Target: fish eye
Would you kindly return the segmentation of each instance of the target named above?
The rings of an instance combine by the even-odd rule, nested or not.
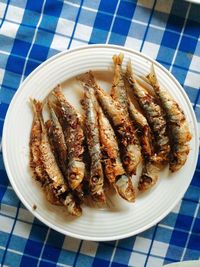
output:
[[[130,162],[130,157],[128,156],[126,156],[122,159],[124,159],[124,162],[125,164],[129,164]]]
[[[99,178],[98,176],[94,176],[93,175],[92,180],[94,183],[98,182]]]

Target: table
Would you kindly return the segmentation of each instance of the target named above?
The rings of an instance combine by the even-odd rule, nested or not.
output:
[[[159,0],[92,0],[36,0],[1,0],[0,5],[0,129],[1,137],[5,115],[14,94],[22,81],[38,66],[45,60],[61,51],[87,44],[107,43],[120,45],[140,51],[154,58],[164,66],[176,77],[187,93],[194,108],[199,127],[200,117],[200,6],[185,1]],[[200,254],[200,157],[192,181],[187,191],[182,199],[169,215],[156,225],[148,230],[136,236],[117,241],[107,242],[93,242],[78,240],[58,233],[44,225],[31,215],[21,203],[10,185],[3,163],[2,153],[0,153],[0,263],[4,266],[78,266],[83,267],[96,266],[123,267],[127,266],[142,267],[158,267],[173,262],[187,260],[199,260]]]

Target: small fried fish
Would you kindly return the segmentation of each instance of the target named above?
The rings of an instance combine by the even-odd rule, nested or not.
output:
[[[67,145],[68,157],[67,180],[69,185],[72,190],[76,189],[79,193],[79,197],[83,193],[81,188],[85,173],[85,164],[83,161],[83,155],[84,149],[83,144],[84,140],[84,136],[82,127],[80,117],[76,111],[70,103],[66,99],[61,90],[60,84],[54,89],[52,94],[56,97],[59,108],[62,115],[61,123],[65,137],[66,147]]]
[[[46,130],[42,114],[42,108],[38,113],[38,118],[40,123],[41,131],[41,140],[39,148],[41,153],[40,156],[44,169],[47,174],[49,178],[49,185],[54,193],[54,194],[64,206],[66,206],[67,210],[71,215],[80,216],[81,214],[81,210],[80,206],[76,203],[73,196],[69,191],[68,187],[64,180],[64,178],[61,171],[58,166],[54,155],[51,148],[48,137],[47,130]]]
[[[178,171],[185,163],[187,159],[187,156],[189,152],[189,147],[188,143],[192,138],[186,118],[184,112],[178,104],[173,98],[168,91],[160,87],[155,71],[153,64],[152,69],[150,74],[147,77],[153,87],[156,94],[162,105],[162,106],[166,113],[166,119],[168,124],[171,142],[172,151],[171,152],[171,156],[169,164],[169,167],[172,172]]]
[[[130,202],[133,202],[135,199],[135,190],[131,181],[131,177],[127,176],[121,162],[118,145],[114,131],[109,121],[104,114],[101,107],[98,104],[98,112],[99,126],[101,145],[104,157],[103,160],[105,172],[106,176],[109,181],[114,187],[116,191],[121,197]]]
[[[83,85],[93,88],[99,102],[104,112],[108,117],[110,121],[117,136],[119,143],[121,151],[121,156],[123,164],[128,174],[135,174],[137,167],[141,160],[141,153],[140,146],[137,139],[135,137],[135,133],[132,126],[131,122],[125,117],[122,109],[116,101],[112,99],[112,97],[104,92],[97,84],[91,71],[78,78],[83,82]]]
[[[83,107],[85,111],[85,123],[86,137],[90,159],[90,163],[89,186],[89,190],[93,199],[97,202],[102,203],[106,202],[106,199],[104,191],[104,177],[101,159],[102,159],[102,157],[100,145],[100,138],[99,134],[96,101],[93,90],[92,88],[84,84],[84,96]]]
[[[58,205],[62,205],[62,204],[56,196],[49,181],[49,177],[45,170],[43,163],[41,160],[41,154],[40,150],[41,138],[42,130],[40,122],[40,114],[44,105],[40,102],[34,99],[30,99],[34,115],[33,120],[30,139],[30,166],[36,180],[39,181],[42,187],[45,194],[46,198],[51,204]]]
[[[169,162],[169,158],[170,148],[169,140],[167,132],[167,126],[165,118],[163,111],[154,96],[150,95],[144,88],[140,86],[136,80],[132,71],[132,68],[131,63],[129,60],[127,67],[126,75],[127,81],[128,81],[133,93],[145,115],[154,135],[154,140],[156,156],[157,163],[159,164],[161,168]]]

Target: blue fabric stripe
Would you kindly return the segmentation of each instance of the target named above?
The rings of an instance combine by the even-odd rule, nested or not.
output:
[[[78,11],[77,16],[75,21],[75,25],[71,36],[70,39],[68,46],[68,50],[70,48],[72,41],[73,40],[76,29],[80,14],[81,10],[81,8],[83,5],[84,0],[81,0],[80,7]]]
[[[199,88],[195,101],[193,107],[195,110],[197,103],[198,105],[198,101],[200,105],[199,99],[200,97],[200,88]]]
[[[146,267],[148,262],[148,260],[150,256],[150,254],[153,244],[156,233],[157,232],[158,224],[156,224],[153,234],[150,246],[148,251],[144,265],[144,267]]]
[[[78,257],[80,253],[81,248],[83,241],[84,240],[81,240],[77,251],[76,254],[76,256],[74,260],[73,266],[77,266],[76,265],[78,258]]]
[[[10,2],[10,0],[7,0],[7,4],[5,9],[3,17],[0,24],[0,30],[2,26],[6,16],[7,12]]]
[[[8,247],[9,247],[9,245],[12,235],[13,232],[17,221],[17,219],[19,212],[20,205],[20,201],[19,200],[18,204],[15,219],[14,217],[14,221],[10,234],[9,232],[9,237],[6,245],[5,248],[2,260],[1,263],[3,267],[4,263]]]
[[[150,15],[146,29],[143,39],[140,49],[140,53],[142,51],[145,41],[148,31],[150,23],[151,22],[155,7],[155,6],[157,2],[157,0],[154,0],[154,3],[152,8],[151,11]]]

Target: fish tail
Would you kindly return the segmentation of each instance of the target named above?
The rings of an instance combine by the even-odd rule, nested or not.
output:
[[[137,81],[135,80],[132,68],[132,63],[130,59],[127,64],[126,71],[126,78],[127,76],[128,80],[131,80],[133,82]]]
[[[56,99],[60,99],[63,95],[62,93],[62,89],[60,84],[58,84],[53,90],[51,93],[55,98],[56,96]]]
[[[77,77],[77,79],[85,85],[92,87],[95,85],[95,81],[94,76],[92,72],[93,71],[89,71],[84,74]]]
[[[158,82],[157,77],[155,70],[154,64],[152,63],[151,69],[149,75],[148,73],[147,77],[150,82],[152,86],[158,86]]]
[[[35,99],[30,98],[30,102],[32,106],[32,108],[34,112],[35,113],[40,114],[42,111],[43,107],[43,103],[39,101],[38,101]]]
[[[124,54],[122,53],[118,54],[120,55],[115,55],[112,57],[113,61],[114,64],[117,65],[121,65],[123,61],[124,57]]]

